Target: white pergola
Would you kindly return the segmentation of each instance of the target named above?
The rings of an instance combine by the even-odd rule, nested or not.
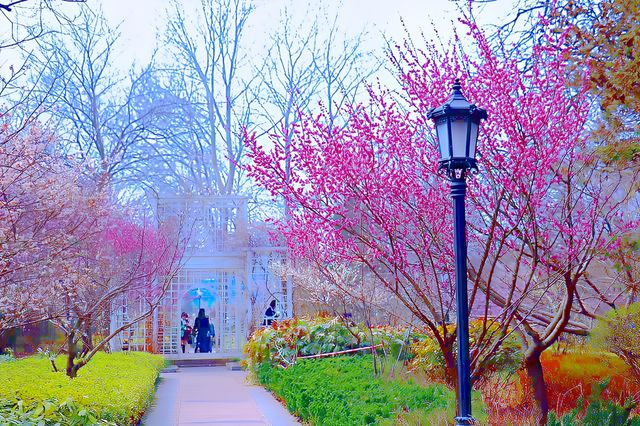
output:
[[[240,196],[198,196],[188,195],[155,198],[156,214],[159,222],[178,219],[189,241],[182,267],[173,279],[161,306],[150,320],[136,325],[113,341],[112,350],[121,350],[124,339],[128,340],[130,350],[151,350],[167,355],[180,353],[180,317],[182,312],[188,312],[192,322],[199,308],[204,308],[216,330],[213,349],[215,355],[239,354],[250,332],[262,324],[266,310],[272,300],[276,300],[279,318],[290,318],[293,313],[291,280],[284,280],[273,271],[272,264],[285,262],[286,250],[282,247],[270,245],[265,227],[258,224],[248,224],[247,198]],[[114,307],[111,321],[113,329],[128,320],[126,301],[119,306]]]

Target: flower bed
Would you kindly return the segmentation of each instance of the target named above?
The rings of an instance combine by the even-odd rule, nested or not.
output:
[[[35,411],[49,412],[51,419],[45,419],[43,424],[56,423],[51,421],[56,413],[95,414],[96,418],[107,420],[120,425],[135,424],[153,400],[156,379],[165,362],[161,356],[144,353],[131,352],[111,354],[99,353],[87,366],[80,370],[76,378],[70,379],[62,372],[53,373],[48,359],[36,356],[0,364],[0,402],[0,416],[17,416],[9,413],[16,410],[19,404],[24,407],[30,406]],[[0,424],[13,424],[1,418]],[[61,357],[57,363],[62,366],[65,360]],[[89,420],[79,424],[93,424]]]
[[[261,382],[285,401],[292,412],[311,423],[330,424],[323,416],[334,413],[341,419],[350,414],[350,410],[333,401],[335,395],[343,395],[343,390],[332,382],[325,383],[317,392],[323,396],[317,400],[308,392],[314,386],[310,384],[301,388],[295,383],[289,383],[290,372],[308,368],[321,360],[303,360],[308,356],[320,357],[327,353],[350,352],[363,347],[378,345],[379,365],[382,371],[404,380],[408,377],[428,387],[435,383],[442,383],[444,359],[439,347],[430,337],[430,333],[390,327],[378,327],[371,329],[336,318],[319,317],[295,319],[277,322],[268,327],[256,331],[245,347],[246,361],[252,372],[257,373]],[[562,416],[575,409],[579,400],[588,401],[593,386],[608,380],[609,384],[600,395],[604,401],[613,401],[621,410],[630,399],[640,402],[640,378],[634,376],[630,367],[614,354],[594,351],[588,347],[579,347],[575,343],[567,353],[549,349],[543,354],[542,361],[551,410]],[[482,407],[488,413],[480,412],[480,418],[490,416],[489,424],[523,423],[530,422],[534,404],[526,372],[521,368],[522,355],[518,338],[513,333],[490,358],[486,359],[483,372],[477,376],[476,385],[483,395],[484,403],[474,403],[474,407]],[[470,337],[473,342],[483,329],[483,322],[473,320],[470,325]],[[396,409],[419,416],[424,414],[399,404],[401,408],[383,408],[384,418]],[[329,373],[338,383],[351,374],[342,368]],[[429,424],[418,417],[399,424]],[[377,380],[370,369],[361,375]],[[583,405],[578,411],[579,419],[587,408]],[[366,419],[356,416],[356,424],[364,423]],[[498,325],[489,322],[489,332]],[[403,369],[403,375],[393,374]],[[638,415],[638,407],[631,414]],[[373,413],[377,407],[369,407]],[[276,384],[270,383],[273,376]]]
[[[250,369],[262,363],[287,366],[295,362],[297,357],[321,354],[377,345],[383,343],[386,351],[397,357],[399,351],[403,348],[407,354],[409,347],[408,342],[414,341],[415,333],[407,335],[406,330],[383,327],[377,327],[370,330],[360,324],[347,324],[339,318],[318,317],[316,318],[299,318],[274,322],[271,326],[259,329],[253,334],[245,346],[246,361]],[[406,340],[408,344],[402,344]]]

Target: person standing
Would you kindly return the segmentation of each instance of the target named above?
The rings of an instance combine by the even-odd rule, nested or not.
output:
[[[206,316],[204,308],[200,308],[198,315],[195,320],[194,325],[194,331],[196,334],[196,345],[195,352],[209,352],[210,332],[210,322],[208,316]]]
[[[181,345],[182,353],[185,353],[185,349],[186,345],[190,343],[192,330],[189,319],[189,315],[185,312],[182,312],[181,317]]]
[[[265,312],[263,320],[263,326],[270,326],[273,322],[278,316],[278,314],[276,308],[276,300],[271,300],[269,306]]]

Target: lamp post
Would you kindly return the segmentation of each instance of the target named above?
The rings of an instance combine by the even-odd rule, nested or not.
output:
[[[476,169],[476,150],[480,120],[487,118],[486,111],[470,104],[461,92],[460,81],[455,79],[452,96],[442,105],[429,111],[427,117],[435,122],[440,155],[440,169],[444,171],[451,184],[451,194],[453,201],[454,223],[454,244],[456,287],[457,329],[458,356],[457,361],[459,410],[458,416],[455,418],[456,426],[469,425],[474,423],[471,407],[471,390],[469,344],[469,317],[467,287],[467,259],[465,211],[466,176],[470,169]]]

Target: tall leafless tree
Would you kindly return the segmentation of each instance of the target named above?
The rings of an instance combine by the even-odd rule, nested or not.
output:
[[[247,22],[255,7],[243,0],[201,0],[198,10],[186,11],[177,5],[169,19],[166,34],[166,42],[172,53],[171,60],[174,65],[169,69],[170,77],[166,80],[172,84],[168,88],[183,105],[179,126],[169,140],[166,149],[181,157],[176,160],[189,175],[187,190],[205,194],[232,194],[238,192],[242,185],[243,173],[239,166],[242,160],[243,148],[242,141],[244,128],[253,128],[254,93],[250,88],[257,83],[256,75],[250,71],[248,54],[242,44],[247,27]],[[189,20],[190,13],[195,13],[195,20]]]
[[[360,32],[353,36],[340,33],[337,14],[331,17],[318,10],[311,22],[295,22],[286,7],[282,13],[276,30],[270,39],[271,45],[267,53],[263,67],[259,70],[263,83],[261,101],[262,118],[267,127],[266,132],[280,133],[285,144],[289,144],[292,136],[293,126],[299,121],[300,113],[308,114],[321,107],[326,109],[331,123],[338,122],[342,108],[347,103],[353,103],[362,90],[367,79],[379,69],[380,64],[371,53],[364,50],[362,44],[367,33]],[[304,15],[313,15],[313,11]]]
[[[125,184],[138,179],[149,159],[148,141],[153,138],[149,130],[157,116],[158,108],[148,106],[144,101],[145,80],[154,69],[149,65],[138,71],[131,71],[128,77],[122,77],[114,62],[117,55],[117,44],[119,37],[117,29],[110,28],[102,12],[83,8],[78,20],[63,33],[48,35],[37,40],[40,46],[39,62],[35,68],[41,70],[42,78],[36,83],[39,88],[40,100],[46,107],[50,125],[62,139],[68,152],[81,158],[91,164],[90,174],[100,186],[112,184]]]
[[[260,131],[263,135],[276,133],[282,136],[279,140],[288,156],[293,130],[303,114],[312,114],[322,109],[328,110],[330,125],[344,125],[349,118],[342,115],[344,105],[355,100],[364,90],[367,79],[373,76],[380,68],[380,63],[373,53],[363,47],[367,32],[359,31],[352,35],[341,32],[338,22],[338,14],[329,15],[324,8],[309,6],[303,14],[305,20],[296,20],[287,6],[282,10],[279,20],[268,41],[267,52],[263,61],[255,65],[262,84],[256,96],[259,104],[256,109]],[[256,212],[266,213],[268,206],[274,206],[270,198],[262,200],[258,193],[253,202]],[[290,176],[288,159],[285,163],[286,175]],[[285,205],[283,214],[288,215],[288,209]]]

